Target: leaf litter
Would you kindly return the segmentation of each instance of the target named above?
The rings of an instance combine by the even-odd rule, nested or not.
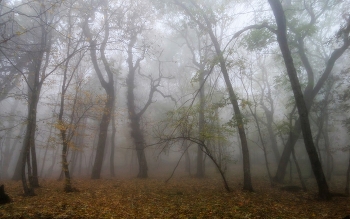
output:
[[[22,190],[20,182],[5,181],[5,189],[13,201],[9,204],[0,206],[0,218],[87,218],[221,218],[299,218],[342,218],[350,213],[350,197],[334,197],[331,201],[325,202],[317,200],[315,191],[292,193],[273,188],[265,181],[254,180],[255,193],[242,191],[241,185],[232,180],[233,191],[229,193],[224,190],[220,180],[207,178],[199,179],[188,177],[182,178],[175,178],[166,184],[163,179],[102,179],[98,180],[82,179],[74,179],[74,186],[80,191],[71,193],[63,193],[63,183],[56,180],[41,180],[41,187],[35,190],[37,195],[33,197],[25,197],[21,195]]]

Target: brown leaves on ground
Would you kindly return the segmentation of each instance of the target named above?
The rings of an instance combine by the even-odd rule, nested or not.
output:
[[[173,180],[166,184],[161,179],[134,179],[118,180],[114,179],[94,180],[74,180],[74,185],[80,192],[64,193],[62,187],[62,182],[53,181],[41,181],[41,188],[36,189],[36,197],[21,197],[21,182],[6,182],[5,187],[13,202],[6,205],[0,206],[0,218],[299,218],[342,218],[350,213],[350,198],[335,197],[329,202],[322,202],[317,200],[314,193],[307,193],[301,192],[291,193],[272,188],[266,183],[255,183],[255,193],[243,192],[240,185],[236,185],[233,192],[227,193],[223,188],[221,180],[211,179],[180,178]],[[231,185],[236,184],[232,181]]]

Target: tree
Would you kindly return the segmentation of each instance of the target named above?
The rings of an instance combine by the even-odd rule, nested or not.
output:
[[[202,33],[198,30],[193,29],[189,27],[188,21],[184,20],[179,23],[175,21],[169,20],[168,23],[169,26],[177,32],[183,39],[191,55],[192,60],[192,64],[196,71],[197,71],[195,75],[192,80],[194,83],[198,81],[199,97],[198,125],[198,131],[202,137],[201,141],[204,141],[205,129],[205,119],[204,113],[206,105],[206,94],[205,90],[206,86],[206,82],[205,78],[210,74],[208,67],[210,68],[210,64],[213,54],[211,46],[211,42],[208,35]],[[204,155],[203,151],[202,144],[198,144],[197,153],[197,169],[196,176],[200,178],[205,176],[205,168]],[[173,21],[176,24],[172,24]],[[183,22],[183,24],[180,23]]]
[[[239,133],[241,143],[242,147],[243,157],[243,162],[244,182],[243,189],[249,191],[253,191],[251,179],[250,168],[249,152],[248,145],[244,125],[243,117],[240,110],[238,102],[238,98],[236,94],[233,89],[230,79],[223,52],[221,48],[217,38],[214,33],[213,29],[213,25],[207,15],[209,13],[210,15],[214,14],[208,9],[205,11],[195,2],[191,0],[190,3],[194,7],[198,14],[203,20],[201,21],[197,19],[197,15],[187,6],[182,2],[175,0],[175,3],[181,7],[192,20],[194,22],[203,30],[207,32],[213,44],[217,57],[217,59],[220,65],[221,69],[229,95],[230,102],[231,102],[234,112],[234,120]]]
[[[35,143],[36,119],[40,92],[45,79],[58,68],[59,64],[49,72],[46,71],[50,61],[50,53],[52,42],[52,32],[57,20],[57,6],[59,6],[57,2],[40,2],[31,2],[21,5],[24,10],[29,10],[28,14],[22,14],[32,18],[36,25],[27,24],[30,31],[27,35],[27,44],[31,45],[26,50],[30,60],[30,64],[27,69],[28,74],[21,73],[24,80],[28,86],[28,109],[26,133],[24,138],[22,150],[17,164],[16,171],[13,178],[16,179],[20,174],[22,181],[24,195],[33,195],[34,193],[33,187],[39,186],[38,179],[36,156]],[[29,185],[27,184],[27,180],[25,167],[27,167]]]
[[[127,99],[128,117],[130,122],[131,134],[136,150],[139,168],[137,178],[148,178],[148,167],[145,152],[146,141],[145,140],[144,132],[141,127],[141,122],[143,117],[149,106],[153,103],[153,99],[156,93],[160,95],[164,98],[173,98],[169,95],[165,95],[159,88],[163,79],[171,79],[163,75],[162,70],[162,62],[160,59],[162,52],[157,51],[145,37],[147,33],[147,26],[148,22],[152,22],[151,9],[149,5],[141,1],[135,1],[130,4],[130,11],[126,14],[124,24],[126,26],[124,30],[124,35],[127,40],[127,47],[126,45],[128,73],[126,80],[127,90]],[[137,76],[147,79],[149,82],[149,90],[148,95],[145,99],[143,106],[136,104],[136,100],[135,89]],[[156,59],[157,68],[156,73],[150,73],[146,75],[146,71],[141,68],[141,61],[146,58],[151,59]],[[155,57],[150,54],[155,53]]]
[[[127,86],[127,99],[128,115],[130,122],[131,132],[131,136],[134,142],[136,150],[139,167],[138,178],[148,178],[148,169],[147,162],[144,150],[145,146],[145,140],[140,125],[141,116],[142,116],[150,104],[151,104],[153,95],[155,91],[152,86],[149,96],[148,101],[140,111],[141,112],[136,112],[135,97],[134,91],[135,83],[135,75],[137,70],[141,71],[140,70],[140,63],[143,57],[138,58],[134,64],[133,57],[133,48],[135,45],[137,40],[137,36],[142,30],[142,26],[140,29],[136,29],[130,28],[130,36],[128,45],[127,49],[128,57],[127,61],[128,65],[128,74],[126,82]]]
[[[314,27],[318,18],[330,7],[328,0],[317,15],[315,13],[310,5],[305,8],[310,19],[309,23],[304,25],[300,28],[293,27],[291,23],[285,23],[295,35],[295,41],[291,44],[296,46],[298,50],[298,54],[307,74],[307,85],[304,91],[304,95],[306,106],[309,111],[312,106],[313,101],[331,74],[334,67],[337,61],[350,46],[349,34],[350,28],[350,20],[345,18],[345,25],[341,27],[336,36],[339,47],[330,52],[330,55],[326,54],[323,60],[326,60],[324,69],[320,69],[321,74],[317,82],[315,82],[315,74],[316,70],[312,67],[308,56],[306,52],[304,40],[309,36],[309,34],[314,32]],[[302,131],[299,118],[295,122],[292,133],[289,137],[283,150],[276,174],[274,178],[275,182],[282,182],[284,178],[288,162],[293,148]],[[296,31],[302,29],[301,33]],[[321,48],[317,48],[317,50],[322,50]]]
[[[113,112],[114,103],[115,99],[114,82],[114,74],[116,73],[111,66],[106,56],[106,47],[109,39],[110,31],[110,25],[109,21],[111,16],[108,12],[109,6],[108,0],[100,1],[100,5],[91,5],[92,8],[96,6],[102,10],[100,12],[103,17],[103,24],[104,34],[101,43],[97,45],[97,37],[92,34],[89,24],[94,21],[96,11],[91,11],[85,18],[83,25],[83,31],[89,43],[90,47],[90,52],[91,60],[93,64],[94,68],[100,82],[106,93],[106,98],[99,129],[99,134],[96,154],[91,176],[92,179],[99,179],[100,177],[103,162],[109,123],[111,119],[111,115]],[[97,51],[100,51],[100,57],[102,61],[105,71],[107,75],[107,81],[105,78],[102,71],[99,66],[97,55]]]
[[[280,47],[287,71],[292,88],[297,108],[299,113],[300,123],[304,139],[305,146],[308,153],[312,168],[316,178],[318,185],[320,198],[327,200],[331,198],[327,182],[324,175],[321,163],[320,163],[315,146],[313,140],[308,115],[308,111],[300,85],[297,75],[293,60],[288,44],[286,27],[286,20],[283,9],[281,3],[277,0],[268,0],[271,7],[275,17],[277,25],[277,40]]]
[[[277,141],[276,136],[273,130],[274,118],[275,109],[274,102],[272,94],[271,87],[269,80],[267,76],[267,71],[265,67],[261,63],[260,66],[263,75],[263,79],[260,82],[256,81],[261,90],[261,97],[259,103],[263,109],[266,117],[266,123],[263,123],[267,128],[271,146],[275,159],[276,163],[278,163],[280,159],[280,153],[277,146]]]
[[[263,137],[262,131],[257,113],[257,101],[253,94],[252,88],[253,86],[252,84],[253,80],[250,80],[251,84],[247,86],[243,80],[243,79],[241,76],[240,79],[242,82],[243,89],[244,89],[247,95],[247,100],[242,100],[243,102],[243,108],[246,104],[248,108],[254,119],[258,132],[259,138],[262,148],[264,154],[265,164],[269,179],[271,179],[270,180],[272,184],[272,178],[271,173],[268,162],[267,153],[267,149],[264,138]],[[249,101],[248,96],[249,98],[249,94],[248,90],[250,86],[252,96],[251,94],[252,103]],[[252,106],[252,104],[254,106],[254,110]],[[244,66],[240,67],[243,68],[243,67]]]
[[[74,115],[76,110],[77,96],[77,90],[75,93],[71,115],[69,119],[64,120],[65,103],[67,91],[82,59],[84,55],[84,52],[82,52],[76,61],[74,66],[70,67],[72,60],[77,52],[80,48],[82,35],[78,38],[77,42],[73,42],[72,36],[73,34],[72,5],[73,7],[72,0],[68,6],[68,11],[66,24],[67,30],[66,37],[67,35],[66,44],[66,56],[64,64],[63,62],[64,67],[61,86],[60,108],[59,110],[58,119],[56,127],[59,129],[61,137],[62,143],[62,150],[61,159],[62,165],[62,171],[64,174],[65,179],[64,190],[66,192],[73,192],[74,190],[71,184],[71,176],[69,170],[68,160],[67,160],[69,145],[71,145],[71,140],[75,133],[76,127],[83,116],[88,109],[84,111],[78,120],[74,125],[73,123]],[[70,71],[70,75],[68,75],[68,71]]]
[[[111,177],[115,177],[114,160],[115,154],[115,150],[116,142],[115,144],[116,131],[117,133],[115,118],[116,120],[115,110],[113,110],[112,118],[112,129],[111,142],[111,146],[110,163],[110,173]]]

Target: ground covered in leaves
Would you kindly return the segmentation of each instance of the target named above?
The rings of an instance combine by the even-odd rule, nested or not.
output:
[[[0,206],[0,218],[299,218],[342,218],[350,213],[350,198],[334,197],[332,201],[324,202],[317,200],[315,191],[306,193],[302,192],[293,193],[282,191],[277,188],[271,188],[267,182],[254,181],[255,192],[251,193],[242,191],[238,182],[230,181],[233,191],[228,193],[224,189],[220,179],[200,179],[185,177],[171,180],[167,183],[160,179],[128,179],[74,180],[74,186],[80,191],[72,193],[63,193],[63,182],[52,180],[41,181],[41,187],[36,190],[36,196],[30,198],[21,196],[22,191],[20,182],[14,182],[10,181],[4,182],[6,191],[12,199],[12,203]]]

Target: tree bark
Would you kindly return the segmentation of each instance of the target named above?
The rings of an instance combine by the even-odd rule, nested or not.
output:
[[[286,32],[286,21],[283,9],[281,3],[277,0],[269,0],[269,2],[275,17],[278,29],[277,30],[277,40],[279,44],[286,67],[289,78],[292,88],[295,100],[299,115],[301,128],[303,134],[305,146],[310,160],[312,169],[315,175],[317,182],[319,191],[319,195],[321,199],[327,200],[332,199],[328,187],[328,185],[323,172],[321,163],[320,162],[314,144],[313,140],[309,121],[308,116],[308,110],[304,100],[304,96],[301,89],[299,81],[288,44]]]

